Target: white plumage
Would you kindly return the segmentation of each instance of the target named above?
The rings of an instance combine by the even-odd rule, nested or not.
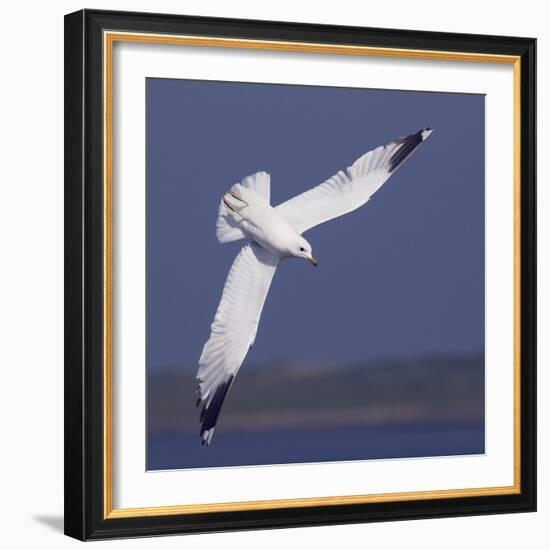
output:
[[[344,171],[340,171],[325,182],[275,207],[270,206],[270,175],[263,171],[247,177],[233,186],[220,202],[216,227],[217,239],[223,243],[244,238],[248,240],[237,256],[229,272],[211,329],[210,336],[204,346],[199,360],[197,405],[201,405],[201,437],[203,444],[210,444],[222,404],[245,357],[255,338],[262,309],[279,261],[287,257],[303,257],[315,265],[311,245],[300,235],[311,228],[352,211],[366,203],[369,199],[432,132],[430,127],[372,150],[361,157]]]

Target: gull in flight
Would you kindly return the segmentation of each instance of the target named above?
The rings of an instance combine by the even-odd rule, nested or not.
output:
[[[243,239],[247,240],[235,259],[227,277],[220,302],[213,321],[210,335],[202,350],[197,377],[197,406],[201,406],[200,419],[202,444],[210,445],[220,410],[235,377],[255,339],[262,310],[273,277],[280,260],[291,257],[303,258],[317,267],[311,245],[301,235],[313,227],[350,212],[365,204],[369,199],[432,132],[432,128],[425,128],[413,134],[367,152],[344,171],[340,171],[323,183],[274,207],[270,205],[270,175],[264,171],[251,175],[231,187],[221,200],[217,217],[216,232],[219,242],[223,243]]]

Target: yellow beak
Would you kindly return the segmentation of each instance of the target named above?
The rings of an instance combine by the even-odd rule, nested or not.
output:
[[[310,257],[307,258],[307,259],[313,266],[317,266],[318,264],[317,260],[312,256]]]

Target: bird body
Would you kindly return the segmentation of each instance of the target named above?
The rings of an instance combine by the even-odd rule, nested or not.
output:
[[[230,204],[237,212],[233,212],[240,224],[242,231],[249,239],[280,258],[284,258],[292,255],[293,247],[300,235],[287,219],[275,208],[274,208],[253,190],[247,189],[238,184],[232,188],[233,195],[229,194],[224,197],[225,205]],[[236,199],[238,195],[242,200]]]
[[[239,369],[255,339],[261,314],[271,282],[280,260],[290,257],[304,258],[316,266],[317,262],[313,256],[312,247],[302,234],[311,228],[352,211],[366,203],[369,199],[432,132],[430,127],[367,152],[344,171],[340,171],[323,183],[275,207],[270,205],[270,176],[265,172],[258,172],[233,185],[220,202],[216,227],[217,238],[221,243],[245,239],[245,244],[235,259],[227,277],[208,340],[204,346],[199,360],[197,402],[200,406],[201,438],[203,444],[210,445],[222,405]]]

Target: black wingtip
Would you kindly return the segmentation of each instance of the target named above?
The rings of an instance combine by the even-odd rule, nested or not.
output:
[[[398,146],[390,159],[389,172],[391,173],[397,169],[416,149],[432,132],[434,128],[427,127],[398,141]]]
[[[215,428],[222,406],[232,384],[235,376],[231,376],[217,387],[212,398],[208,404],[205,403],[200,412],[199,420],[202,424],[201,425],[200,434],[203,445],[209,446],[211,437],[212,430]],[[202,400],[199,399],[199,405]]]

